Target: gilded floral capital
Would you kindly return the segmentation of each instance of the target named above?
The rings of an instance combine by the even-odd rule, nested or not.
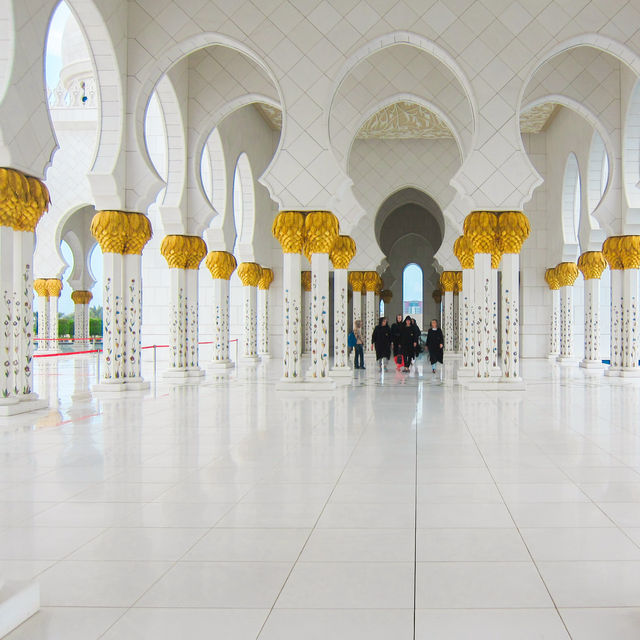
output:
[[[36,294],[41,297],[49,297],[47,286],[47,280],[42,278],[38,278],[40,279],[35,279],[33,284]]]
[[[335,269],[347,269],[356,252],[356,242],[349,236],[343,235],[339,235],[335,240],[330,253],[330,259]]]
[[[144,247],[151,238],[152,234],[151,224],[147,216],[141,213],[127,213],[127,219],[128,225],[127,234],[127,238],[124,249],[124,254],[135,255],[141,255]]]
[[[63,288],[63,284],[61,280],[56,278],[46,279],[46,285],[47,293],[48,297],[59,297]]]
[[[207,246],[204,240],[198,236],[187,236],[188,244],[188,250],[185,268],[191,270],[198,270],[203,260],[207,254]]]
[[[183,235],[166,235],[161,242],[160,251],[161,255],[165,258],[168,264],[169,268],[176,269],[185,269],[188,256],[189,248],[188,237]]]
[[[328,211],[311,211],[305,217],[305,231],[304,252],[309,261],[312,254],[317,253],[324,253],[329,254],[339,233],[339,223],[337,217],[332,213]]]
[[[441,289],[445,292],[454,292],[456,285],[456,271],[443,271],[440,277],[440,281]]]
[[[307,292],[311,291],[311,275],[312,277],[311,271],[301,271],[301,285],[303,290]]]
[[[348,281],[351,287],[353,292],[362,292],[364,285],[364,272],[358,271],[351,271],[348,275]]]
[[[560,287],[560,282],[557,275],[555,268],[547,268],[545,272],[545,281],[548,285],[550,290],[558,290]]]
[[[252,262],[243,262],[238,265],[237,272],[243,286],[257,287],[262,274],[262,268],[259,264]]]
[[[454,290],[454,294],[458,294],[462,292],[463,288],[463,275],[461,271],[457,271],[455,272],[456,276],[456,281]]]
[[[71,293],[71,298],[74,303],[83,305],[88,304],[93,299],[93,295],[91,291],[83,290],[76,290]]]
[[[143,248],[152,236],[152,229],[150,221],[144,214],[132,212],[114,211],[99,211],[93,216],[90,231],[99,244],[103,253],[111,253],[141,255]]]
[[[272,234],[280,243],[283,253],[301,253],[304,242],[304,231],[305,227],[304,214],[298,211],[281,211],[274,220],[272,227]]]
[[[495,212],[481,211],[474,211],[467,215],[465,219],[463,229],[464,235],[468,237],[474,254],[481,253],[493,253],[496,242],[497,222],[498,217]]]
[[[623,269],[623,265],[620,250],[620,244],[621,236],[610,236],[603,242],[602,252],[611,270],[619,270]]]
[[[379,290],[380,286],[380,277],[376,271],[365,271],[363,275],[364,279],[364,287],[366,292],[375,292]]]
[[[607,263],[601,251],[589,251],[580,255],[577,262],[578,269],[581,271],[585,280],[594,279],[600,279],[607,265]]]
[[[636,269],[640,268],[640,235],[626,235],[620,237],[619,251],[623,267],[623,269]]]
[[[38,179],[24,174],[19,171],[8,168],[0,168],[0,226],[8,226],[17,231],[34,231],[39,221],[50,205],[50,196],[46,185]]]
[[[453,250],[454,254],[460,263],[462,269],[474,269],[474,254],[470,239],[463,235],[455,239]]]
[[[527,239],[530,234],[531,229],[529,220],[524,213],[516,211],[506,211],[500,213],[498,217],[498,228],[499,248],[502,254],[519,254],[521,250],[523,242]]]
[[[205,265],[209,270],[213,279],[229,280],[233,272],[236,268],[237,264],[235,257],[230,253],[223,251],[210,251],[206,258]]]
[[[577,265],[572,262],[562,262],[556,266],[555,270],[559,283],[561,287],[573,286],[578,276],[579,272]]]
[[[274,278],[274,273],[272,269],[268,268],[262,267],[262,273],[258,285],[259,289],[264,290],[268,290]]]

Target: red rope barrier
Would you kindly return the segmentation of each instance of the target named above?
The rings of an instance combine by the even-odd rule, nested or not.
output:
[[[101,353],[103,350],[88,350],[86,351],[62,352],[57,353],[45,354],[34,354],[33,358],[56,357],[83,354],[97,353]]]

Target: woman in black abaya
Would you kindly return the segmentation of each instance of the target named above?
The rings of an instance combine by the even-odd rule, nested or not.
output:
[[[444,342],[442,330],[438,327],[438,323],[435,319],[431,321],[431,326],[429,329],[426,342],[430,357],[430,361],[432,366],[432,372],[436,373],[436,363],[443,364],[443,344]]]
[[[414,328],[412,324],[410,316],[406,316],[404,323],[401,328],[400,333],[400,352],[404,361],[404,371],[408,372],[415,353],[415,349],[417,345]]]

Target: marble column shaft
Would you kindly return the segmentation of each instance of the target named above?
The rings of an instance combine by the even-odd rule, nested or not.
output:
[[[502,278],[501,305],[502,345],[501,344],[502,374],[507,381],[520,379],[520,322],[519,318],[520,298],[519,286],[520,256],[514,253],[507,253],[502,256],[501,265]]]
[[[350,369],[348,362],[347,332],[348,296],[347,290],[348,280],[348,274],[347,269],[335,268],[333,284],[334,290],[334,369],[341,369],[346,370]]]

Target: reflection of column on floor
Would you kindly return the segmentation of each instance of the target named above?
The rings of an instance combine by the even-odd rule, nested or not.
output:
[[[560,284],[556,273],[555,268],[548,268],[545,272],[545,279],[551,293],[550,318],[549,331],[549,349],[548,356],[550,360],[555,360],[559,356],[560,348]]]
[[[213,306],[214,324],[212,365],[214,369],[224,369],[232,366],[229,351],[229,280],[237,265],[235,257],[230,253],[222,251],[211,251],[207,256],[205,263],[210,272],[213,279]]]
[[[462,360],[462,366],[457,375],[470,375],[474,370],[474,279],[473,275],[474,261],[474,254],[469,239],[461,235],[454,243],[454,253],[458,259],[462,268],[462,287],[459,296],[460,312],[461,316],[460,325]]]
[[[348,324],[347,269],[356,252],[355,241],[348,236],[339,236],[334,243],[331,252],[330,257],[334,270],[334,306],[333,310],[334,320],[334,355],[333,372],[351,372],[348,361],[348,349],[347,342]]]
[[[269,338],[270,323],[269,320],[269,290],[274,278],[274,273],[272,269],[263,267],[261,277],[258,284],[258,352],[261,358],[265,359],[270,357]]]
[[[312,282],[311,271],[301,271],[302,302],[302,307],[303,321],[302,325],[303,345],[303,355],[310,355],[312,347]]]
[[[520,324],[519,318],[520,304],[520,252],[524,241],[530,235],[530,225],[526,216],[521,212],[501,212],[498,218],[498,228],[500,248],[502,252],[501,323],[501,350],[503,379],[507,382],[512,382],[520,380]]]
[[[623,267],[622,278],[622,300],[623,304],[622,331],[622,363],[620,375],[624,377],[640,377],[640,367],[639,363],[640,351],[640,326],[638,301],[640,278],[640,236],[636,235],[620,237],[620,255]]]
[[[329,371],[329,255],[339,233],[339,225],[337,217],[328,211],[314,211],[306,215],[305,222],[305,253],[312,264],[312,288],[311,292],[312,304],[311,310],[312,316],[312,339],[310,377],[313,381],[327,380]]]
[[[563,262],[556,266],[556,274],[558,278],[560,286],[560,355],[558,359],[559,362],[571,362],[574,360],[573,341],[573,316],[574,312],[573,307],[573,286],[577,277],[579,272],[576,264],[571,262]]]
[[[295,382],[301,380],[301,356],[302,346],[301,323],[301,278],[300,273],[301,255],[304,237],[304,217],[302,213],[297,211],[282,211],[275,218],[272,229],[273,236],[279,241],[284,255],[283,262],[283,382]]]
[[[585,252],[579,257],[577,265],[584,278],[584,358],[579,365],[584,368],[595,368],[599,369],[603,367],[600,351],[600,279],[606,267],[606,261],[602,253],[598,251]]]
[[[262,275],[262,269],[259,264],[252,262],[243,262],[238,267],[238,274],[243,286],[243,334],[241,354],[241,360],[255,362],[259,360],[257,353],[257,292],[256,288]]]

